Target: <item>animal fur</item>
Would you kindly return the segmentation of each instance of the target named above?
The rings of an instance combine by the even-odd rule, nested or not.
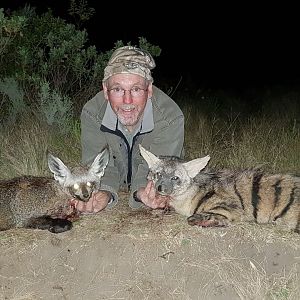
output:
[[[148,164],[150,171],[147,179],[154,181],[157,192],[163,195],[169,195],[171,199],[169,205],[178,213],[188,217],[188,224],[206,227],[213,226],[226,226],[234,222],[254,221],[260,224],[265,224],[269,223],[278,225],[285,229],[300,232],[300,177],[288,174],[268,174],[258,170],[245,170],[236,172],[228,171],[209,172],[204,169],[210,160],[209,156],[185,162],[176,157],[158,157],[140,146],[141,154]]]
[[[46,229],[54,233],[60,233],[71,229],[72,225],[72,220],[79,214],[71,203],[71,199],[75,199],[86,202],[88,201],[93,191],[100,190],[100,180],[103,175],[109,159],[108,149],[105,148],[102,152],[97,155],[94,161],[89,168],[80,167],[71,171],[60,159],[48,153],[48,164],[49,168],[54,175],[54,178],[26,176],[0,181],[0,229],[1,231],[19,227],[30,228]]]

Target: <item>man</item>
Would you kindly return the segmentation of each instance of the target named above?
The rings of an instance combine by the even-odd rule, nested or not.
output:
[[[139,153],[139,144],[156,155],[170,155],[181,156],[184,142],[184,117],[182,112],[175,102],[158,88],[154,86],[151,71],[155,66],[155,62],[149,53],[141,49],[129,45],[115,50],[111,57],[105,70],[102,85],[104,89],[84,105],[81,116],[81,123],[82,161],[86,164],[91,163],[97,154],[107,145],[109,146],[110,160],[102,178],[101,191],[95,193],[87,203],[76,201],[76,208],[81,212],[94,213],[100,211],[107,206],[112,207],[118,202],[118,190],[131,191],[129,205],[133,208],[138,208],[144,205],[153,208],[164,208],[168,201],[168,197],[157,195],[152,181],[147,182],[148,166]]]

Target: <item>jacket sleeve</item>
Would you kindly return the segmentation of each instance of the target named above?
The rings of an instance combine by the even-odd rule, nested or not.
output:
[[[153,153],[158,156],[160,155],[164,155],[182,157],[184,138],[184,115],[179,115],[169,123],[162,128],[148,140],[146,138],[142,144],[145,148]],[[135,145],[134,153],[137,161],[141,162],[138,165],[136,174],[132,181],[131,191],[132,191],[129,201],[129,205],[133,208],[138,208],[144,205],[143,204],[134,200],[132,194],[141,187],[145,187],[147,183],[147,175],[149,171],[148,165],[144,159],[140,155],[138,145]]]
[[[90,113],[90,111],[84,108],[81,114],[81,135],[82,157],[82,164],[89,164],[93,161],[95,157],[107,144],[105,133],[100,130],[101,122],[97,120],[96,116]],[[114,161],[111,159],[109,159],[109,163],[105,170],[103,177],[101,179],[101,190],[109,191],[112,195],[112,200],[107,207],[113,207],[118,201],[118,196],[117,192],[119,188],[119,173],[117,169],[114,165]],[[111,156],[111,148],[110,151],[110,158]]]

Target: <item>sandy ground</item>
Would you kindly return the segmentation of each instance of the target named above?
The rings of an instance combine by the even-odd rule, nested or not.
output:
[[[53,234],[47,231],[23,229],[15,229],[0,233],[0,299],[158,299],[300,299],[300,235],[295,233],[283,233],[272,227],[249,224],[241,224],[226,228],[202,228],[189,226],[184,217],[174,214],[163,214],[144,210],[132,211],[124,200],[116,208],[102,212],[96,215],[85,215],[75,222],[73,230],[59,234]]]

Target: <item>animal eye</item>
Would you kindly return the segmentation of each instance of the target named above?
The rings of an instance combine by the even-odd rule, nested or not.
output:
[[[171,178],[172,181],[176,181],[180,178],[178,176],[174,176],[172,177]]]
[[[75,183],[73,186],[75,190],[78,190],[79,188],[79,184]]]
[[[157,178],[161,178],[162,176],[163,175],[159,172],[157,172],[156,175]]]

